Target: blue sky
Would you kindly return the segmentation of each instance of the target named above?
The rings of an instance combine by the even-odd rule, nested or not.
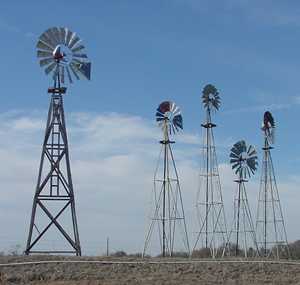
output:
[[[296,1],[255,1],[239,0],[217,1],[175,0],[160,1],[3,1],[0,5],[1,60],[0,78],[2,98],[0,108],[4,136],[7,129],[5,123],[24,122],[1,143],[1,152],[13,154],[26,165],[26,159],[32,159],[27,189],[29,194],[34,190],[43,126],[49,101],[46,92],[52,81],[45,75],[38,65],[35,53],[35,46],[38,36],[46,29],[53,26],[66,26],[77,32],[83,40],[92,63],[92,81],[77,82],[69,87],[65,100],[65,108],[71,115],[66,117],[69,124],[81,129],[83,135],[93,122],[106,118],[119,119],[119,124],[115,120],[110,131],[110,122],[102,131],[100,122],[99,140],[94,141],[95,147],[83,157],[77,152],[83,139],[70,133],[70,142],[74,147],[74,164],[82,160],[87,161],[99,152],[100,162],[111,154],[135,154],[145,141],[147,146],[155,143],[157,136],[154,119],[155,110],[160,102],[167,99],[176,102],[182,110],[184,122],[184,132],[177,137],[186,135],[194,143],[178,143],[178,149],[187,156],[182,161],[189,161],[190,165],[197,165],[197,139],[200,135],[200,124],[204,117],[200,99],[201,91],[205,84],[212,83],[219,89],[222,102],[221,108],[214,118],[218,126],[215,133],[220,163],[227,164],[230,146],[239,139],[245,139],[259,150],[262,142],[260,127],[263,113],[266,109],[271,110],[277,123],[276,143],[274,153],[274,161],[278,179],[296,191],[299,175],[299,146],[298,117],[300,106],[299,68],[300,22],[299,18],[300,4]],[[132,127],[144,135],[135,133],[116,136],[121,142],[126,139],[133,141],[136,135],[140,140],[140,145],[125,143],[126,147],[119,143],[113,149],[101,148],[101,135],[106,136],[105,130],[122,134],[121,130]],[[86,125],[79,125],[77,118],[79,113],[87,115]],[[24,211],[30,208],[32,197],[24,196],[28,203]],[[296,197],[288,192],[286,200],[291,202]],[[32,156],[25,158],[21,153],[32,151]],[[146,168],[155,170],[150,158]],[[137,250],[134,246],[125,243],[122,247]],[[12,140],[17,137],[19,141],[13,147]],[[8,176],[4,172],[2,179],[8,182]],[[10,235],[15,235],[22,239],[21,231]],[[293,233],[291,240],[297,238],[297,233]],[[127,175],[120,170],[120,177]],[[151,191],[145,185],[145,193]],[[9,203],[14,205],[13,195]],[[82,178],[79,171],[77,181]],[[259,174],[253,180],[258,182]],[[141,150],[139,159],[144,155]],[[290,219],[297,219],[295,214]],[[111,145],[115,143],[112,137]],[[7,182],[8,187],[14,187]]]

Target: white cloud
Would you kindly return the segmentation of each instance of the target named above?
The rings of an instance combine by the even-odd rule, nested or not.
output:
[[[102,114],[74,113],[67,116],[72,171],[80,235],[84,254],[101,253],[105,252],[106,237],[109,236],[112,250],[122,249],[130,252],[141,251],[143,246],[145,230],[148,223],[147,217],[153,182],[153,177],[160,146],[158,142],[160,138],[160,131],[154,124],[139,117],[122,114]],[[2,162],[0,170],[1,192],[0,209],[0,225],[6,231],[0,234],[0,249],[8,249],[17,242],[24,246],[26,241],[31,209],[38,169],[42,141],[43,137],[46,112],[35,112],[29,116],[21,112],[14,111],[0,114],[0,134],[5,134],[0,143],[0,155]],[[174,145],[174,153],[182,186],[183,200],[186,211],[189,233],[193,233],[195,202],[197,187],[199,154],[198,145],[199,134],[178,134],[175,139],[179,142]],[[288,228],[291,232],[290,239],[298,238],[296,229],[297,217],[297,201],[299,178],[295,176],[283,183],[279,183],[279,188],[282,194],[283,206],[288,221]],[[233,201],[236,187],[230,165],[221,162],[220,171],[225,206],[228,216],[228,223],[230,227]],[[250,202],[254,211],[258,192],[258,183],[257,179],[248,184]],[[52,240],[50,244],[55,245],[58,241]]]

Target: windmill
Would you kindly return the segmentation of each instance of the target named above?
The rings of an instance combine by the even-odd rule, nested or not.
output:
[[[181,233],[182,246],[179,251],[183,250],[189,255],[189,245],[186,224],[180,185],[178,175],[171,145],[176,142],[170,140],[170,136],[183,129],[183,123],[180,110],[173,102],[165,101],[160,104],[156,113],[156,121],[162,130],[163,138],[160,142],[161,149],[154,177],[153,200],[154,209],[151,215],[151,220],[149,228],[147,232],[143,252],[143,256],[149,251],[152,240],[154,230],[157,229],[157,236],[161,254],[164,257],[173,255],[175,247],[178,246],[180,240],[178,232]]]
[[[45,73],[53,78],[54,84],[47,92],[51,95],[45,134],[42,151],[37,184],[34,197],[29,232],[25,254],[40,253],[72,253],[77,255],[81,255],[81,250],[75,208],[75,203],[69,156],[68,142],[63,103],[63,96],[66,92],[67,87],[61,86],[67,81],[72,83],[74,79],[87,78],[89,81],[91,65],[84,51],[85,48],[77,34],[71,31],[67,28],[58,27],[54,27],[45,31],[39,38],[36,47],[40,66],[44,69]],[[51,239],[58,232],[59,242],[65,242],[63,247],[56,250],[49,248],[47,237]]]
[[[256,228],[257,240],[261,255],[265,257],[276,258],[284,257],[286,258],[290,256],[284,220],[274,171],[273,163],[271,155],[271,151],[273,148],[274,141],[275,123],[273,116],[268,110],[264,114],[262,128],[264,139],[263,153],[262,170],[258,203],[256,223]]]
[[[204,131],[203,134],[203,144],[201,158],[201,166],[199,180],[199,185],[196,202],[197,216],[199,224],[199,229],[193,251],[194,253],[197,247],[209,249],[210,256],[214,258],[219,254],[218,250],[227,242],[227,228],[219,173],[214,137],[213,128],[217,126],[212,121],[211,117],[212,113],[219,110],[221,101],[218,90],[213,85],[209,84],[204,87],[202,94],[202,100],[206,113],[206,118],[205,123],[201,124]]]
[[[238,179],[234,181],[238,184],[238,188],[234,203],[234,218],[233,227],[229,235],[229,241],[234,234],[235,252],[236,257],[239,253],[240,245],[246,258],[249,254],[253,256],[257,254],[258,250],[253,222],[246,192],[245,184],[250,176],[254,174],[257,168],[257,156],[256,151],[252,145],[247,146],[245,141],[241,140],[233,145],[230,155],[230,162],[235,173],[238,177]],[[228,242],[227,246],[229,246],[229,242]]]

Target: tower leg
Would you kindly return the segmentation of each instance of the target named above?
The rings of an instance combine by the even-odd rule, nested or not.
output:
[[[182,198],[178,175],[173,155],[170,141],[167,132],[165,134],[164,140],[160,142],[162,146],[154,179],[153,201],[154,209],[151,218],[150,226],[147,232],[143,252],[143,257],[150,249],[150,243],[153,238],[153,234],[155,227],[157,227],[158,237],[158,241],[161,248],[161,255],[164,257],[173,255],[176,246],[178,246],[179,240],[178,235],[179,237],[178,231],[182,233],[183,247],[178,250],[184,250],[188,256],[190,253],[189,244]]]
[[[41,158],[38,179],[35,193],[33,203],[29,232],[25,254],[38,253],[73,253],[77,255],[81,255],[81,250],[76,216],[74,195],[69,156],[68,143],[64,114],[62,95],[53,94],[51,98]],[[57,231],[69,246],[58,250],[48,249],[39,247],[40,242],[44,239],[54,226]],[[72,228],[72,233],[68,233],[67,227],[63,226],[63,222],[59,220],[63,214],[68,212],[71,212]],[[37,210],[43,214],[44,220],[48,218],[48,222],[39,224],[40,216]]]
[[[273,258],[277,259],[282,258],[289,258],[290,254],[284,220],[277,186],[271,154],[271,149],[274,149],[269,144],[267,138],[265,137],[263,152],[262,173],[261,177],[260,188],[257,211],[256,224],[257,239],[260,249],[262,249],[262,255],[266,258]]]
[[[227,227],[222,194],[220,179],[219,175],[217,158],[214,139],[213,128],[217,126],[211,122],[211,116],[210,111],[208,108],[206,123],[201,125],[203,128],[204,133],[203,138],[203,149],[201,157],[201,167],[199,179],[199,187],[197,195],[196,204],[197,216],[199,224],[199,228],[192,253],[196,257],[198,250],[205,248],[205,255],[209,254],[213,258],[218,256],[222,256],[222,249],[228,240]]]

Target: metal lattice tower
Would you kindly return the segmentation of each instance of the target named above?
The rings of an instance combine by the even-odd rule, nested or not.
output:
[[[218,90],[211,84],[205,86],[202,97],[205,109],[206,109],[206,119],[205,123],[201,125],[204,131],[202,152],[201,157],[201,165],[196,205],[199,229],[193,251],[197,249],[204,248],[209,249],[210,255],[214,258],[223,253],[222,250],[228,239],[227,232],[227,227],[221,188],[216,151],[215,146],[213,128],[217,126],[212,122],[211,117],[212,112],[219,109],[220,102]]]
[[[82,52],[84,46],[79,44],[80,40],[77,35],[66,28],[51,28],[40,36],[37,46],[38,50],[37,53],[40,60],[40,65],[45,68],[46,75],[52,72],[54,82],[54,86],[47,91],[51,96],[47,122],[41,157],[37,184],[33,203],[29,232],[25,254],[40,253],[72,253],[77,255],[81,255],[81,250],[76,216],[75,207],[75,202],[71,172],[69,154],[68,142],[63,103],[63,96],[66,92],[66,87],[62,87],[66,72],[71,83],[72,81],[70,70],[77,80],[81,76],[90,80],[90,63],[86,61],[87,57],[84,53],[78,53],[79,49]],[[55,233],[67,244],[58,250],[50,249],[48,245],[43,244],[49,234]]]
[[[262,170],[257,212],[256,227],[257,240],[261,256],[268,258],[289,258],[290,256],[284,220],[275,176],[271,153],[273,147],[271,146],[274,142],[274,135],[275,123],[271,113],[267,111],[264,115],[264,120],[262,130],[263,130],[264,138]]]
[[[235,181],[238,185],[234,203],[234,215],[233,226],[230,232],[226,250],[232,250],[232,245],[234,246],[235,256],[242,254],[246,257],[252,256],[257,256],[258,250],[255,231],[250,208],[245,187],[245,183],[248,182],[247,178],[257,170],[257,159],[256,152],[253,146],[251,145],[247,148],[245,141],[239,141],[232,147],[230,156],[231,158],[230,162],[238,177]]]
[[[156,114],[156,119],[162,128],[163,134],[163,140],[160,141],[161,149],[154,177],[154,182],[152,202],[154,206],[151,216],[151,220],[149,228],[147,232],[143,252],[143,257],[150,250],[151,242],[157,237],[155,244],[159,243],[160,251],[162,256],[172,256],[175,250],[184,251],[189,255],[190,251],[188,237],[182,198],[180,185],[177,171],[172,149],[172,144],[176,143],[170,140],[170,134],[182,129],[182,117],[179,108],[173,103],[168,101],[160,104]],[[155,238],[153,232],[157,229],[157,235]],[[182,245],[181,249],[178,244]]]

